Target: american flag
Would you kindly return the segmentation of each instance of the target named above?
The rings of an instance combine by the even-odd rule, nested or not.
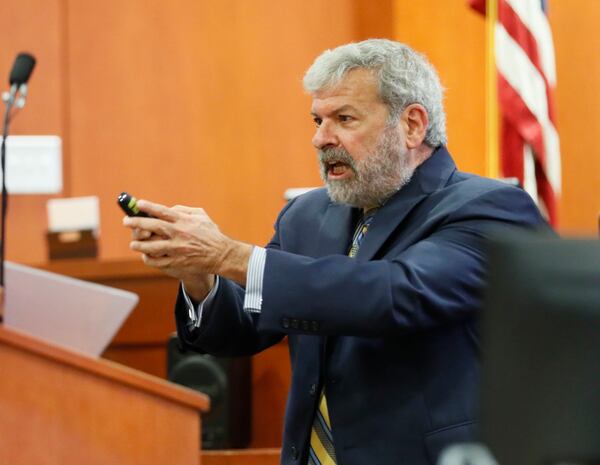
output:
[[[554,92],[556,81],[554,50],[551,31],[546,13],[547,3],[542,0],[497,0],[498,9],[494,34],[494,50],[497,73],[500,128],[500,170],[503,177],[516,177],[545,213],[554,226],[557,222],[557,201],[561,188],[561,171],[559,139],[555,124]],[[486,0],[470,0],[471,6],[482,14],[486,12]]]

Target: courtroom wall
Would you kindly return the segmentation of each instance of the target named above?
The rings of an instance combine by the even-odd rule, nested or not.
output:
[[[1,20],[0,78],[7,75],[15,53],[30,50],[39,60],[31,82],[28,106],[14,121],[12,134],[58,134],[64,139],[64,196],[99,195],[101,202],[101,257],[105,259],[130,257],[127,232],[120,225],[122,215],[115,206],[115,196],[123,190],[167,204],[203,206],[227,234],[249,242],[264,243],[270,236],[273,222],[283,203],[282,194],[287,187],[319,184],[317,165],[310,139],[314,127],[309,114],[310,99],[302,93],[301,76],[314,57],[325,48],[371,36],[389,36],[404,41],[425,52],[438,68],[447,92],[449,146],[462,170],[484,174],[484,21],[460,0],[440,0],[433,2],[343,0],[315,1],[180,0],[166,3],[156,0],[106,1],[48,0],[3,0]],[[593,0],[554,1],[550,2],[550,17],[554,30],[558,71],[558,121],[564,165],[563,196],[560,205],[561,230],[593,234],[600,205],[600,158],[595,153],[592,137],[600,131],[600,67],[596,58],[600,49],[594,27],[600,15],[600,3]],[[46,196],[13,196],[10,203],[7,250],[8,259],[31,263],[45,260]]]

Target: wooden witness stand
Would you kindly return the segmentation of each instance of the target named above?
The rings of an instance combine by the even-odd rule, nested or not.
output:
[[[229,451],[200,451],[200,420],[198,412],[207,412],[209,405],[208,397],[201,394],[112,362],[79,354],[10,329],[0,326],[0,464],[21,465],[161,465],[275,465],[279,463],[279,449],[264,449]]]
[[[207,412],[210,403],[206,396],[111,362],[83,355],[1,326],[0,331],[0,367],[2,374],[0,385],[0,463],[15,465],[44,464],[85,465],[143,465],[147,464],[194,465],[199,463],[200,422],[198,412]]]
[[[173,318],[170,310],[178,283],[136,262],[127,261],[103,263],[92,260],[66,260],[39,267],[54,272],[137,292],[141,296],[140,303],[101,359],[77,353],[0,325],[0,465],[56,465],[87,464],[110,465],[181,464],[224,465],[278,465],[280,453],[278,448],[261,446],[253,449],[201,451],[201,433],[200,412],[208,412],[210,403],[207,396],[161,379],[165,373],[165,341],[174,328]],[[255,371],[261,381],[276,385],[270,389],[260,387],[257,392],[273,398],[271,390],[286,391],[272,374],[273,369],[261,366],[288,356],[286,346],[275,352],[277,358],[266,358]],[[259,428],[266,424],[280,425],[281,419],[271,413],[254,425]],[[260,397],[254,401],[262,405],[264,400]]]

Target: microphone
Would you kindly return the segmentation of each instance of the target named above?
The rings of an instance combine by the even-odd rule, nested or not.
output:
[[[20,93],[20,98],[16,101],[16,105],[19,109],[24,107],[27,94],[27,83],[32,73],[36,63],[36,59],[30,54],[22,52],[17,55],[9,76],[10,92],[3,94],[3,99],[10,107],[14,103],[17,93]]]
[[[27,83],[30,77],[35,66],[36,62],[35,58],[31,55],[27,53],[19,53],[15,60],[13,67],[10,73],[9,80],[10,85],[16,84],[19,86]]]
[[[6,140],[8,136],[9,126],[11,119],[11,110],[14,105],[17,109],[24,108],[27,92],[27,83],[35,66],[36,60],[31,54],[25,53],[19,53],[16,58],[9,76],[10,91],[3,93],[2,98],[6,106],[0,149],[0,186],[1,190],[0,213],[0,322],[2,321],[3,313],[4,264],[6,241],[6,216],[8,205],[8,194],[6,186]],[[18,93],[20,96],[16,99]]]

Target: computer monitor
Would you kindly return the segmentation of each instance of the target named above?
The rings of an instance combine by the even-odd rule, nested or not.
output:
[[[481,400],[481,437],[501,465],[600,464],[600,240],[569,240],[528,235],[506,237],[490,244],[489,287],[486,295],[483,323],[483,365]]]

